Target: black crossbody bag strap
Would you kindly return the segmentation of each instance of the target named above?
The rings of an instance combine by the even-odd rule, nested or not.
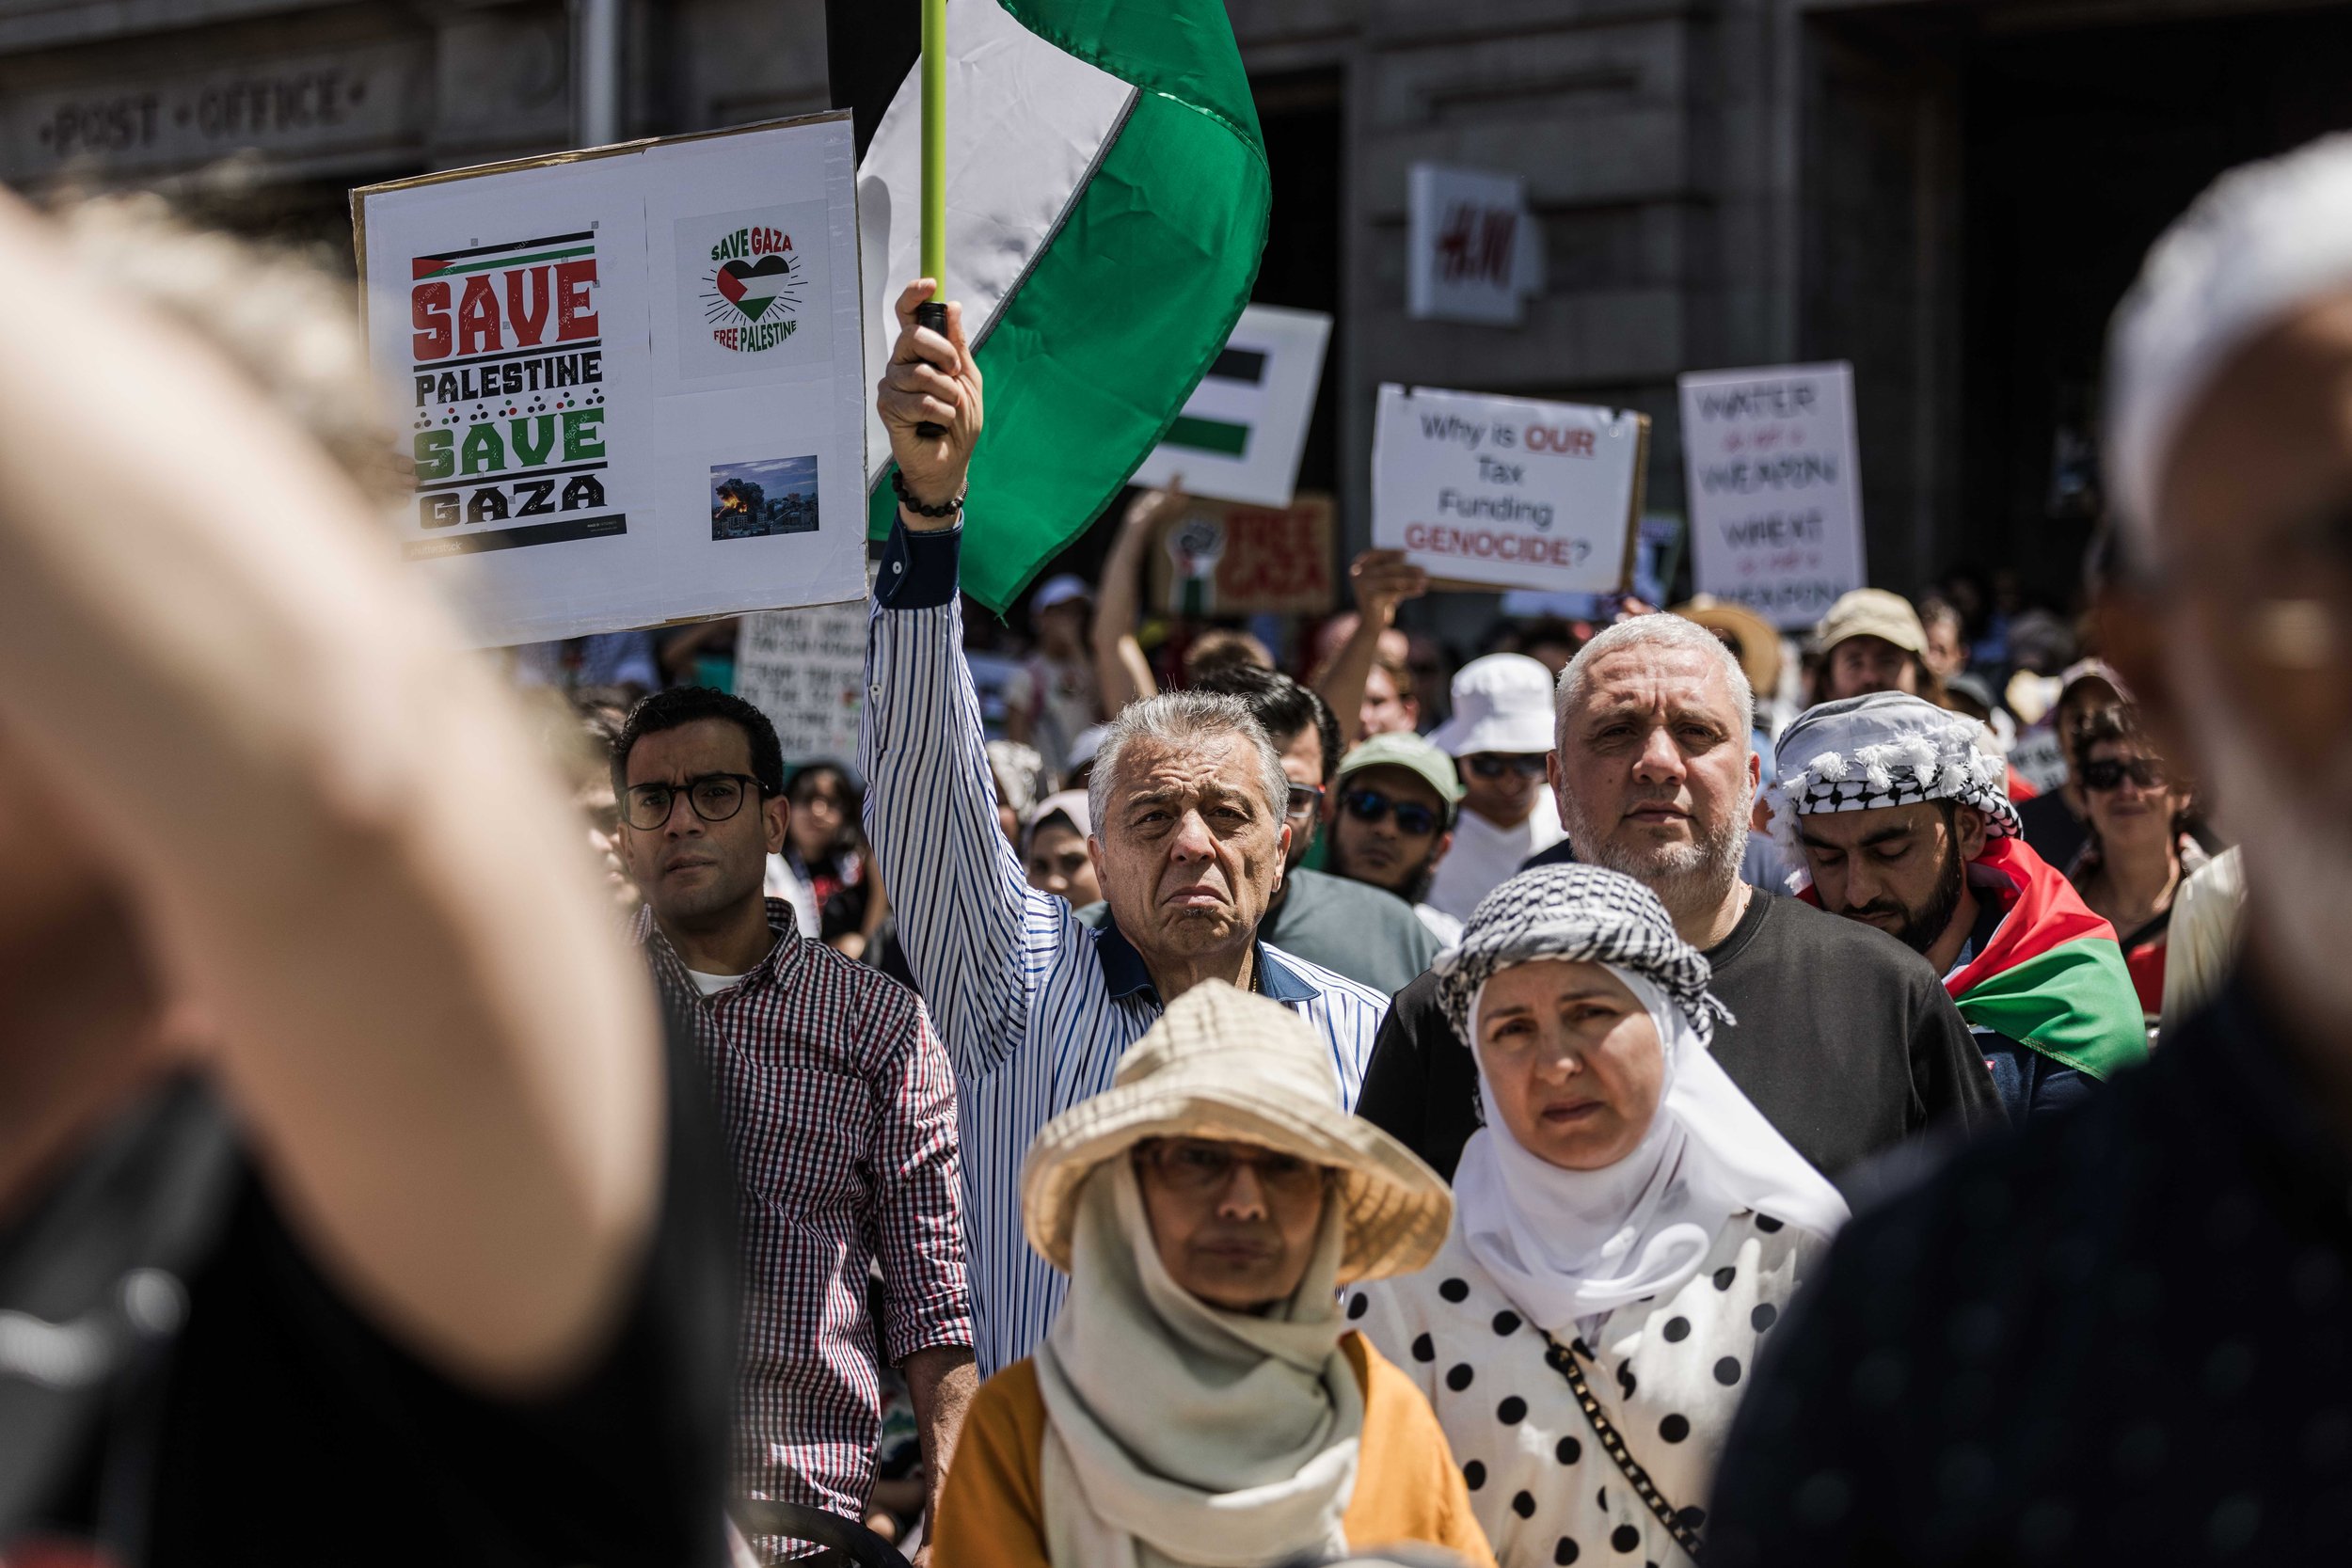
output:
[[[1702,1543],[1699,1531],[1682,1522],[1677,1512],[1631,1453],[1618,1430],[1603,1412],[1572,1352],[1538,1328],[1547,1346],[1547,1361],[1564,1376],[1600,1445],[1647,1507],[1694,1561],[1700,1559]]]

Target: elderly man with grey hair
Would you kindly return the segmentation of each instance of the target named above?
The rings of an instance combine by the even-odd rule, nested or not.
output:
[[[1716,1032],[1714,1053],[1728,1075],[1799,1152],[1834,1180],[1869,1157],[1931,1126],[1971,1131],[2001,1123],[2003,1112],[1983,1058],[1932,969],[1884,933],[1747,884],[1740,873],[1760,766],[1751,747],[1753,696],[1738,659],[1705,627],[1672,615],[1651,613],[1609,627],[1586,645],[1560,676],[1549,777],[1573,858],[1635,877],[1660,896],[1684,940],[1705,952],[1717,993],[1737,1018]],[[1358,1110],[1449,1174],[1477,1120],[1476,1067],[1439,1006],[1434,975],[1400,990],[1383,1026]]]
[[[1090,852],[1110,916],[1099,930],[1078,922],[1063,898],[1033,890],[998,826],[977,697],[964,657],[958,590],[961,505],[981,416],[981,382],[951,303],[946,334],[917,325],[912,313],[928,282],[899,298],[900,335],[878,398],[898,468],[900,509],[881,570],[869,629],[862,768],[870,781],[865,816],[913,974],[947,1045],[957,1077],[967,1256],[976,1317],[975,1352],[984,1376],[1032,1354],[1055,1317],[1067,1282],[1025,1243],[1018,1180],[1031,1137],[1057,1114],[1109,1088],[1118,1061],[1178,995],[1209,979],[1253,990],[1294,1010],[1327,1043],[1346,1110],[1353,1103],[1386,1003],[1379,993],[1261,942],[1257,930],[1284,872],[1289,784],[1273,744],[1241,698],[1173,693],[1130,705],[1104,734],[1089,780]]]

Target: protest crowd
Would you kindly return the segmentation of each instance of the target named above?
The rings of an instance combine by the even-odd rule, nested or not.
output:
[[[1018,1568],[1342,1562],[1834,1564],[2341,1560],[2352,1538],[2352,999],[2344,887],[2352,876],[2352,140],[2232,172],[2163,237],[2112,325],[2106,440],[2111,526],[2066,605],[1963,570],[1915,595],[1857,586],[1795,636],[1726,598],[1499,619],[1475,647],[1422,631],[1410,607],[1448,591],[1395,549],[1357,555],[1343,614],[1249,622],[1152,603],[1143,572],[1183,489],[1133,486],[1105,517],[1099,572],[1047,571],[1009,626],[973,624],[965,523],[990,409],[961,302],[922,325],[934,279],[904,279],[877,404],[898,508],[874,562],[856,754],[788,755],[763,708],[728,689],[736,623],[595,634],[478,657],[371,532],[404,482],[348,398],[365,356],[329,289],[275,260],[318,318],[301,356],[246,341],[203,288],[207,237],[125,198],[45,215],[0,197],[0,830],[14,874],[0,923],[0,1565],[399,1562],[695,1567],[799,1560]],[[186,261],[134,279],[93,230]],[[115,521],[89,529],[81,475],[105,467]],[[131,403],[146,446],[108,450]]]

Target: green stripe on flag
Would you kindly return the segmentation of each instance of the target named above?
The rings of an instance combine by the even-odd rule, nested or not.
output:
[[[595,245],[589,245],[573,248],[523,256],[443,266],[425,276],[436,278],[594,255]]]
[[[1250,432],[1248,425],[1181,414],[1171,424],[1162,444],[1238,457],[1246,451]]]
[[[2081,938],[2061,944],[1987,977],[1955,1001],[1959,1011],[1969,1024],[1987,1028],[2103,1081],[2121,1069],[2145,1061],[2147,1053],[2142,1007],[2119,944],[2111,938]]]
[[[1109,505],[1138,464],[1162,439],[1232,331],[1254,283],[1266,235],[1271,182],[1247,78],[1220,0],[1168,0],[1104,7],[1097,0],[1004,0],[1004,10],[1040,38],[1142,89],[1097,167],[977,354],[986,386],[986,426],[971,471],[961,570],[964,590],[1001,614],[1040,568]],[[868,522],[874,537],[885,537],[896,503],[886,482],[873,489]]]

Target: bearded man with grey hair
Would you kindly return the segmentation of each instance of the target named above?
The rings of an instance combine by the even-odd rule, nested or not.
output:
[[[899,941],[954,1064],[976,1356],[984,1376],[1032,1354],[1053,1320],[1067,1284],[1025,1241],[1018,1182],[1031,1137],[1060,1112],[1111,1088],[1117,1062],[1179,994],[1212,978],[1263,994],[1297,1013],[1329,1046],[1345,1110],[1352,1106],[1387,1000],[1376,992],[1260,942],[1257,931],[1285,870],[1289,784],[1275,748],[1243,699],[1184,691],[1130,705],[1109,727],[1093,757],[1089,847],[1109,911],[1099,930],[1078,921],[1063,898],[1034,890],[999,827],[977,697],[964,656],[958,582],[961,500],[981,420],[981,379],[951,302],[945,335],[914,321],[927,281],[898,298],[900,334],[877,398],[898,467],[899,513],[881,567],[869,631],[861,767],[868,779],[865,824],[899,923]]]
[[[1648,614],[1611,626],[1585,646],[1561,675],[1549,777],[1573,858],[1632,876],[1659,895],[1681,936],[1708,957],[1715,991],[1736,1017],[1715,1033],[1714,1054],[1736,1084],[1798,1151],[1835,1180],[1866,1159],[1933,1126],[1970,1132],[2000,1124],[2003,1113],[1982,1056],[1934,972],[1915,954],[1883,933],[1748,885],[1739,875],[1760,767],[1751,746],[1753,696],[1738,660],[1706,627],[1669,614]],[[1397,993],[1376,1045],[1358,1110],[1449,1174],[1477,1119],[1476,1065],[1440,1006],[1433,975]]]

